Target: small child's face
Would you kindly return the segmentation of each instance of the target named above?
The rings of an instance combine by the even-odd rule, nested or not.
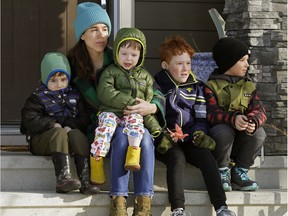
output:
[[[125,70],[129,70],[135,66],[138,62],[140,55],[140,50],[134,48],[130,46],[131,47],[127,47],[127,46],[125,47],[120,47],[119,50],[119,56],[118,60],[119,65],[121,65]]]
[[[66,75],[63,73],[57,74],[56,72],[55,76],[51,76],[51,78],[49,80],[47,85],[48,89],[52,91],[56,91],[64,89],[68,87],[69,81]]]
[[[235,76],[244,77],[246,74],[249,66],[248,59],[249,61],[249,57],[250,56],[246,55],[244,56],[238,61],[229,69],[224,73],[228,75]]]
[[[190,74],[191,68],[191,58],[189,54],[187,53],[182,53],[184,54],[180,55],[173,56],[169,63],[165,62],[162,62],[162,67],[167,70],[174,80],[180,83],[185,83],[187,80]]]

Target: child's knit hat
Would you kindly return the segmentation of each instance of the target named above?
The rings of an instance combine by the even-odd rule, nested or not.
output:
[[[213,50],[213,57],[218,67],[218,71],[219,75],[224,73],[240,60],[243,56],[250,54],[250,51],[247,45],[243,42],[237,39],[229,37],[224,37],[226,38],[222,38],[214,45]]]
[[[96,3],[90,2],[86,2],[79,4],[77,7],[77,14],[75,19],[74,24],[75,33],[77,41],[79,41],[83,33],[94,24],[102,23],[106,25],[108,28],[108,36],[110,35],[111,31],[111,22],[106,10]]]
[[[71,73],[70,65],[66,56],[61,53],[57,52],[48,52],[44,57],[41,63],[41,82],[47,86],[49,80],[53,74],[57,72],[61,72],[65,73],[69,81],[70,81]]]

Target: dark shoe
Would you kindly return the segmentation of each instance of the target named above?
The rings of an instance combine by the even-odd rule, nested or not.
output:
[[[216,212],[216,216],[236,216],[236,214],[232,211],[227,208],[227,206],[221,206],[220,209],[219,208]]]
[[[182,208],[178,208],[174,209],[172,213],[171,212],[170,216],[190,216],[192,215],[188,212],[187,212]]]
[[[227,167],[222,167],[224,168],[219,168],[219,170],[221,177],[222,185],[225,192],[228,192],[232,190],[231,183],[231,176],[230,169]]]
[[[231,178],[232,186],[233,190],[250,191],[256,191],[258,188],[258,183],[255,181],[251,180],[249,176],[248,175],[248,169],[241,168],[237,167],[233,167],[232,170]]]
[[[81,182],[81,186],[80,189],[79,189],[82,194],[89,195],[97,194],[100,190],[99,187],[96,186],[91,184],[90,181],[90,171],[88,162],[89,160],[89,156],[85,156],[77,154],[75,154],[74,157],[74,161],[75,163],[78,176]]]
[[[117,196],[116,198],[112,199],[111,198],[110,205],[110,216],[128,216],[127,209],[126,198],[123,196]]]
[[[148,196],[137,196],[135,199],[134,203],[134,207],[133,214],[132,216],[152,216],[151,211],[151,198]]]
[[[59,193],[66,193],[75,190],[79,189],[81,187],[81,183],[78,179],[74,179],[71,177],[70,168],[69,158],[70,158],[68,154],[66,154],[58,152],[53,152],[52,155],[52,160],[54,165],[56,178],[56,192]]]

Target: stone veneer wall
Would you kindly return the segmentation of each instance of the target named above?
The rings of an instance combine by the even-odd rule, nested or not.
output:
[[[267,134],[265,145],[265,154],[287,154],[287,0],[226,0],[223,13],[227,16],[225,25],[226,35],[237,38],[248,43],[251,48],[250,67],[249,73],[257,85],[260,98],[266,108],[267,114],[267,121],[264,127]]]

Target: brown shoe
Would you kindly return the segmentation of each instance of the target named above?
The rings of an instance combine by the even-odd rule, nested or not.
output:
[[[111,199],[110,204],[110,216],[128,216],[127,209],[126,198],[123,196],[117,196],[117,197],[113,199],[113,198]]]
[[[132,216],[152,216],[151,211],[151,198],[148,196],[139,196],[135,198],[133,214]]]

